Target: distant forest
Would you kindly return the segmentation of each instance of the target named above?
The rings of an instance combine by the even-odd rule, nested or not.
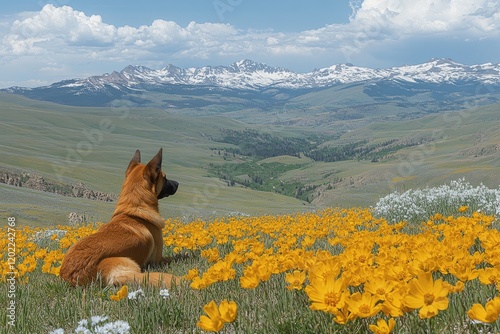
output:
[[[268,133],[261,133],[255,130],[249,129],[239,130],[221,129],[222,137],[216,140],[218,142],[231,144],[237,147],[212,148],[218,150],[222,151],[226,154],[239,155],[260,158],[267,158],[285,155],[300,157],[303,156],[308,157],[316,161],[330,162],[350,160],[368,160],[376,162],[385,158],[392,153],[404,147],[415,146],[422,142],[410,141],[401,142],[395,139],[375,144],[369,144],[367,140],[353,142],[336,146],[329,146],[325,144],[328,140],[335,139],[322,136],[311,136],[306,138],[274,136]]]

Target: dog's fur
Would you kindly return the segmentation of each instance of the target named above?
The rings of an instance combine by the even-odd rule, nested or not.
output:
[[[148,164],[142,164],[139,149],[135,154],[128,166],[125,178],[115,211],[110,222],[104,225],[95,233],[79,241],[70,248],[64,257],[59,276],[73,285],[85,285],[101,277],[102,283],[116,285],[122,285],[134,282],[140,283],[145,282],[152,285],[162,285],[168,287],[174,282],[178,283],[180,278],[170,274],[155,272],[141,272],[149,265],[161,264],[163,260],[162,255],[163,244],[162,231],[164,220],[159,214],[158,199],[172,195],[177,191],[178,183],[172,180],[167,180],[165,173],[161,170],[162,156],[162,148]]]

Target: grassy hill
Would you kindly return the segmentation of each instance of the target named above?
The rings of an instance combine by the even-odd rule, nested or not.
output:
[[[247,125],[222,117],[186,117],[157,110],[116,108],[85,108],[71,107],[26,99],[4,93],[0,97],[0,139],[2,156],[0,168],[11,170],[25,170],[38,173],[48,180],[55,180],[71,184],[82,182],[91,189],[119,194],[126,167],[136,149],[140,149],[144,160],[151,158],[160,147],[164,148],[164,169],[169,177],[181,183],[177,195],[162,201],[161,211],[165,217],[175,216],[224,215],[238,212],[248,214],[263,213],[270,209],[277,211],[300,210],[310,207],[301,201],[286,196],[240,188],[229,188],[216,178],[207,178],[206,164],[224,161],[221,157],[213,154],[210,148],[213,144],[212,137],[219,135],[218,127],[242,129]],[[113,212],[114,204],[68,197],[0,184],[1,216],[16,215],[31,223],[44,225],[66,223],[68,213],[74,211],[102,220],[107,220]]]
[[[25,171],[37,173],[46,179],[69,184],[83,183],[93,190],[118,194],[126,167],[136,149],[140,149],[144,160],[151,158],[160,147],[164,147],[164,169],[169,177],[181,182],[177,195],[161,201],[161,212],[166,217],[191,217],[236,214],[258,214],[313,210],[320,207],[373,205],[378,198],[396,190],[437,185],[463,177],[473,184],[483,183],[492,188],[497,188],[500,159],[500,104],[462,111],[435,114],[411,120],[391,120],[394,106],[387,105],[388,114],[378,117],[338,120],[326,126],[321,121],[325,114],[301,111],[299,100],[282,112],[294,114],[303,119],[294,126],[268,121],[270,116],[256,110],[247,110],[243,123],[241,113],[204,116],[178,110],[174,113],[163,110],[120,107],[95,108],[73,107],[32,100],[9,94],[0,94],[0,151],[2,155],[0,170]],[[359,156],[335,162],[314,161],[308,157],[277,156],[266,158],[223,153],[226,148],[239,148],[233,144],[220,142],[222,128],[238,131],[250,129],[263,134],[272,134],[273,138],[296,138],[309,140],[315,135],[322,135],[323,141],[314,144],[327,149],[362,141],[365,147],[391,142],[389,146],[380,148],[376,159]],[[69,211],[84,214],[92,219],[106,221],[112,213],[115,204],[58,195],[0,183],[1,218],[14,215],[27,223],[46,226],[66,223]],[[276,173],[265,172],[265,177],[283,187],[282,195],[273,182],[274,188],[245,186],[245,180],[264,181],[261,176],[247,169],[263,166],[276,166]],[[237,183],[231,184],[212,173],[209,166],[228,166],[228,164],[246,164],[246,169],[234,168]],[[306,192],[299,200],[290,193],[291,185]]]
[[[375,123],[344,135],[341,140],[350,141],[369,138],[373,141],[383,141],[396,138],[416,141],[422,144],[398,150],[380,162],[356,161],[348,161],[335,164],[341,175],[349,179],[349,184],[340,185],[337,189],[326,191],[313,203],[320,205],[330,205],[336,202],[358,204],[362,196],[362,205],[370,205],[370,201],[394,190],[404,190],[418,187],[433,186],[463,177],[475,184],[483,183],[491,188],[498,188],[499,182],[498,175],[500,164],[500,105],[491,106],[456,112],[442,113],[408,121]]]

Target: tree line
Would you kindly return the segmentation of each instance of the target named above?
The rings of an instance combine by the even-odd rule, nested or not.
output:
[[[215,141],[234,145],[236,147],[227,147],[222,149],[228,154],[262,158],[267,158],[285,155],[300,157],[304,156],[312,159],[315,161],[330,162],[350,160],[356,159],[361,160],[369,160],[376,162],[386,157],[390,154],[404,147],[413,146],[417,144],[412,142],[402,143],[396,139],[389,140],[379,143],[369,145],[367,140],[362,140],[335,146],[324,145],[327,140],[334,139],[317,135],[304,138],[292,137],[282,137],[273,135],[269,133],[261,133],[252,129],[237,130],[227,129],[221,129],[222,136]],[[221,150],[221,148],[213,148],[213,150]]]

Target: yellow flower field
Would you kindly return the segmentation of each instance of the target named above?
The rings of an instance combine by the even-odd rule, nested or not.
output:
[[[320,312],[330,319],[332,327],[362,323],[365,329],[377,333],[397,332],[403,328],[408,329],[408,323],[431,327],[429,320],[442,314],[469,326],[484,326],[498,332],[500,327],[500,233],[496,218],[476,212],[468,215],[462,207],[456,209],[456,215],[447,217],[438,213],[418,226],[402,222],[393,225],[381,218],[375,217],[369,209],[327,209],[314,213],[274,216],[216,218],[210,221],[198,220],[186,223],[176,219],[167,219],[164,233],[165,255],[186,254],[195,260],[182,272],[187,283],[181,288],[203,291],[219,284],[234,282],[242,295],[266,285],[271,280],[283,282],[282,291],[274,291],[277,295],[286,293],[303,302],[304,312]],[[77,227],[60,226],[56,228],[67,232],[48,237],[43,230],[25,227],[16,231],[16,259],[17,277],[19,284],[30,284],[30,275],[35,271],[57,276],[64,252],[77,240],[96,231],[98,225],[89,224]],[[204,316],[201,308],[197,317],[193,317],[192,324],[206,330],[222,330],[224,321],[216,317],[220,312],[212,302],[205,310],[209,317]],[[238,310],[235,326],[250,312],[242,311],[237,298],[221,295],[214,298],[220,302],[229,299],[235,300],[231,307]],[[1,229],[0,247],[6,249],[8,242],[6,229]],[[5,280],[11,271],[5,257],[1,276]],[[37,232],[46,238],[33,238]],[[433,325],[435,330],[440,330],[439,322]]]

